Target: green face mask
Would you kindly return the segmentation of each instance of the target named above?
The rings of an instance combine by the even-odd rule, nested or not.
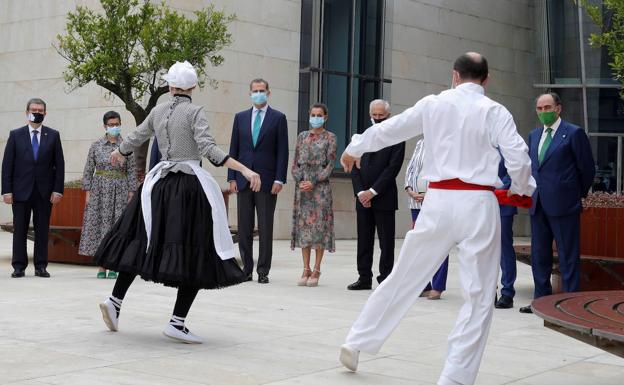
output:
[[[554,124],[558,117],[556,111],[551,111],[547,112],[538,112],[538,117],[541,122],[546,126],[549,127],[553,124]]]

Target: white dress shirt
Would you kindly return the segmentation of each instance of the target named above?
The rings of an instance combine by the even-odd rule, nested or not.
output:
[[[513,118],[506,108],[484,95],[484,87],[474,83],[464,83],[453,89],[444,91],[437,95],[430,95],[417,102],[414,106],[395,116],[371,127],[362,134],[355,134],[345,152],[358,158],[366,152],[376,151],[424,133],[425,151],[422,174],[423,179],[430,182],[458,178],[465,182],[486,186],[501,187],[502,183],[498,176],[498,167],[500,159],[499,148],[505,160],[505,165],[512,180],[511,189],[516,194],[531,196],[536,187],[535,181],[531,175],[531,164],[526,143],[517,132]]]
[[[542,134],[540,140],[538,148],[538,154],[540,154],[544,142],[547,136],[546,130],[547,128],[548,127],[544,126]],[[553,139],[556,131],[560,125],[561,121],[561,120],[560,116],[555,122],[550,128],[552,129],[551,136]]]

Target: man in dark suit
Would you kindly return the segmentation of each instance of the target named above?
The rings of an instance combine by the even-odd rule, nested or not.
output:
[[[559,96],[554,93],[547,93],[537,97],[536,110],[543,127],[536,128],[529,134],[529,153],[532,163],[532,173],[538,185],[533,196],[533,205],[530,210],[532,235],[531,246],[531,258],[534,283],[534,299],[552,294],[551,279],[553,257],[552,243],[554,238],[557,245],[563,292],[573,292],[579,290],[580,276],[580,216],[582,209],[581,199],[586,196],[592,184],[595,173],[595,167],[589,140],[584,130],[560,118],[562,107]],[[524,313],[532,312],[530,305],[519,309]]]
[[[235,114],[231,139],[229,155],[259,174],[261,178],[261,191],[253,192],[249,187],[249,182],[238,172],[228,169],[228,180],[230,184],[230,192],[237,193],[239,249],[244,265],[244,271],[248,276],[248,280],[252,280],[253,262],[253,241],[254,215],[257,210],[259,238],[259,253],[257,271],[259,283],[268,283],[272,256],[273,228],[274,214],[277,196],[286,182],[288,161],[288,130],[286,116],[268,105],[270,91],[268,81],[261,79],[253,79],[250,84],[250,95],[253,107]]]
[[[500,205],[501,229],[501,281],[502,288],[501,291],[501,297],[495,302],[495,307],[501,309],[512,308],[515,294],[514,284],[517,276],[516,260],[516,256],[513,244],[513,221],[514,217],[517,213],[517,207],[508,205]],[[508,190],[511,185],[511,179],[504,164],[504,159],[501,158],[498,175],[504,185],[500,189]]]
[[[14,269],[12,277],[19,278],[24,276],[28,261],[26,244],[28,229],[32,211],[35,236],[33,261],[35,266],[35,276],[49,278],[47,270],[48,258],[48,232],[52,204],[58,203],[61,199],[64,189],[64,159],[59,132],[41,124],[47,112],[44,100],[35,98],[28,101],[26,111],[28,122],[27,126],[11,130],[5,149],[2,166],[2,193],[4,203],[12,205],[14,227],[12,265]]]
[[[381,253],[379,264],[379,275],[376,280],[380,283],[391,273],[394,263],[395,229],[395,213],[398,208],[396,178],[401,168],[405,153],[405,143],[402,142],[373,153],[367,153],[362,156],[360,167],[352,169],[352,183],[356,197],[357,233],[357,265],[359,277],[357,281],[347,286],[347,290],[368,290],[372,288],[372,272],[375,228],[377,231]],[[388,118],[390,113],[390,107],[387,101],[379,99],[371,102],[370,107],[370,115],[373,122],[378,123]]]

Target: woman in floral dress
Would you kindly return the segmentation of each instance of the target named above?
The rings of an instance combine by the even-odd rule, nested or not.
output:
[[[311,106],[309,116],[310,129],[298,135],[292,171],[293,178],[297,183],[294,196],[293,223],[291,249],[298,247],[302,248],[304,270],[302,276],[298,282],[298,286],[317,286],[321,272],[320,269],[324,251],[335,252],[334,225],[334,219],[332,207],[332,193],[329,179],[334,168],[336,157],[336,136],[325,129],[328,116],[327,106],[319,103]],[[313,271],[310,269],[311,249],[316,249],[316,258]]]
[[[92,144],[90,148],[83,175],[83,188],[87,194],[82,231],[79,248],[79,255],[94,256],[101,241],[119,217],[137,188],[137,178],[134,157],[130,156],[124,165],[112,166],[109,160],[110,154],[119,147],[122,140],[120,135],[121,125],[120,115],[114,111],[109,111],[103,117],[105,136]],[[97,278],[107,278],[106,269],[98,267]],[[117,274],[113,271],[108,271],[108,278],[116,278]]]

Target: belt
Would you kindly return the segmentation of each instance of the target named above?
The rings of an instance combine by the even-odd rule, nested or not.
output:
[[[125,178],[127,177],[127,173],[122,171],[116,170],[96,170],[94,175],[98,175],[108,177],[114,179],[120,179]]]
[[[449,190],[477,190],[494,191],[495,187],[468,183],[456,178],[453,179],[444,180],[436,182],[429,182],[428,188],[440,189]]]

